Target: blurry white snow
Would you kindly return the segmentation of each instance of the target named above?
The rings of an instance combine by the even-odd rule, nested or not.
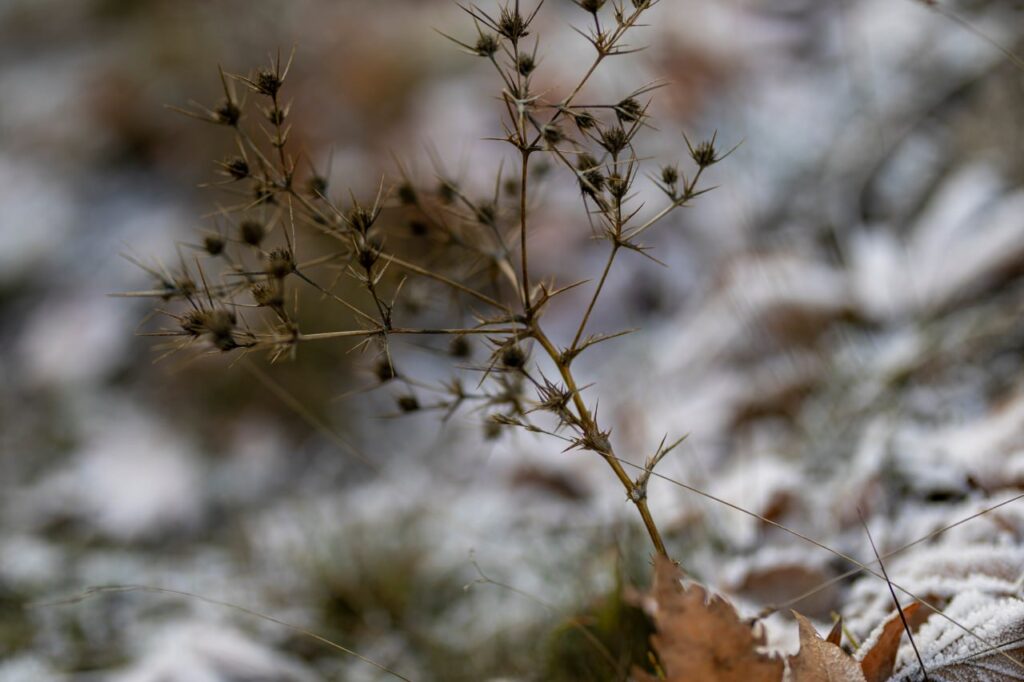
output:
[[[88,290],[84,293],[65,292],[58,298],[45,301],[27,321],[19,343],[19,350],[24,362],[21,366],[28,384],[64,385],[99,379],[106,375],[124,355],[130,336],[125,332],[131,328],[130,310],[122,301],[107,298],[101,293]]]
[[[28,160],[0,154],[0,228],[0,284],[9,283],[40,266],[45,259],[58,251],[64,238],[72,228],[75,206],[69,192],[60,179]]]
[[[0,660],[0,682],[37,682],[44,680],[51,682],[59,682],[68,678],[60,673],[40,658],[27,653],[22,655],[14,656]]]
[[[936,196],[912,227],[909,238],[903,241],[884,229],[863,230],[854,234],[850,247],[853,288],[864,311],[870,317],[885,319],[934,310],[976,290],[1018,262],[1024,250],[1024,192],[1001,197],[1003,180],[992,168],[984,164],[974,164],[958,171],[936,191]]]
[[[262,680],[278,682],[312,682],[318,678],[304,666],[254,641],[245,635],[222,624],[188,623],[173,624],[151,634],[143,646],[144,652],[140,659],[127,670],[108,678],[113,682],[229,682],[233,680]]]
[[[50,583],[60,574],[63,553],[54,545],[30,535],[15,535],[13,536],[0,538],[0,582],[26,590]]]
[[[129,412],[113,418],[105,418],[102,426],[66,467],[46,479],[32,497],[36,500],[44,500],[50,514],[67,514],[81,518],[101,533],[114,539],[125,541],[156,535],[164,531],[191,527],[200,519],[203,509],[205,487],[200,465],[188,444],[151,417]]]

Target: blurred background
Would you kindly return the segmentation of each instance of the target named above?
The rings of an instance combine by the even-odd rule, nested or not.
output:
[[[153,338],[135,336],[152,302],[108,294],[149,288],[150,277],[121,256],[169,260],[199,240],[224,196],[207,187],[232,144],[222,131],[166,109],[221,97],[217,66],[242,74],[296,48],[289,82],[295,142],[336,188],[370,200],[382,174],[396,178],[393,155],[420,177],[430,178],[429,148],[473,191],[487,193],[506,150],[484,138],[502,132],[494,72],[437,33],[475,40],[471,19],[448,0],[222,0],[1,0],[0,28],[0,681],[388,680],[388,674],[296,631],[225,606],[172,593],[110,591],[71,601],[92,586],[138,585],[192,593],[302,626],[417,680],[617,680],[646,645],[646,624],[624,594],[648,580],[648,548],[616,481],[597,459],[521,433],[489,437],[480,414],[391,418],[395,396],[347,346],[304,348],[295,361],[251,371],[220,358],[159,357]],[[666,434],[689,437],[659,470],[864,559],[872,555],[857,514],[862,509],[883,552],[1013,495],[1024,485],[1024,298],[1024,139],[1022,135],[1024,6],[1013,0],[948,0],[933,6],[907,0],[661,0],[650,25],[632,34],[648,50],[604,64],[586,95],[616,102],[642,83],[664,78],[637,152],[652,159],[648,171],[687,159],[682,134],[740,148],[708,174],[717,188],[649,234],[663,267],[623,257],[591,326],[596,331],[643,330],[597,349],[580,364],[622,454],[640,463]],[[660,479],[650,489],[651,507],[683,567],[751,612],[799,595],[848,568],[823,551]],[[1015,581],[1024,566],[1024,513],[1012,504],[892,560],[892,576],[952,598],[948,575]],[[605,250],[592,241],[573,177],[551,180],[533,241],[537,270],[565,282],[598,274]],[[588,17],[570,0],[548,0],[537,19],[541,78],[555,100],[585,71],[591,49],[575,31]],[[822,621],[838,611],[861,637],[888,611],[886,585],[850,578],[799,602],[798,609]],[[429,375],[449,361],[434,347],[410,345],[401,361]],[[770,640],[784,649],[796,639],[787,615],[768,619]],[[551,312],[556,334],[571,331],[580,298]],[[619,667],[596,662],[580,624],[611,651]]]

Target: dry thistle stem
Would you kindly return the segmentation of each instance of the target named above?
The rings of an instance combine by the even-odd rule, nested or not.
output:
[[[222,237],[221,226],[205,235],[192,265],[183,256],[176,276],[162,266],[143,266],[158,282],[153,289],[129,294],[176,302],[181,312],[159,309],[174,325],[154,333],[169,338],[168,352],[199,344],[220,352],[266,351],[272,361],[294,356],[302,344],[328,340],[374,351],[377,385],[402,385],[393,398],[399,414],[438,409],[446,417],[467,405],[486,414],[485,436],[496,439],[508,426],[547,435],[603,458],[621,483],[627,500],[636,507],[656,553],[668,553],[647,505],[647,484],[656,466],[678,443],[659,446],[634,479],[627,475],[609,429],[603,428],[573,368],[576,358],[594,346],[627,332],[589,334],[587,328],[618,255],[626,250],[648,255],[638,237],[704,191],[698,184],[705,170],[727,156],[716,147],[716,136],[694,144],[685,138],[685,150],[695,169],[689,178],[671,163],[650,178],[665,196],[664,206],[651,210],[632,203],[643,163],[634,150],[634,139],[647,128],[647,95],[659,85],[646,85],[609,104],[576,102],[602,62],[635,51],[624,42],[656,2],[611,3],[611,18],[604,0],[573,0],[587,15],[581,34],[595,48],[592,63],[560,98],[534,90],[532,78],[543,67],[537,56],[539,39],[526,49],[541,2],[528,9],[510,0],[488,11],[474,4],[461,6],[473,21],[474,38],[448,38],[469,54],[485,58],[499,78],[503,136],[519,163],[510,178],[497,173],[492,196],[474,197],[436,161],[432,186],[423,187],[400,166],[393,192],[383,178],[374,197],[332,196],[325,175],[301,172],[289,146],[291,104],[282,100],[292,59],[278,55],[248,75],[220,73],[225,98],[218,107],[183,112],[190,116],[223,126],[237,152],[216,164],[222,189],[241,198],[219,218],[230,220],[232,239]],[[570,338],[556,343],[543,324],[548,302],[578,285],[537,278],[530,268],[529,239],[534,190],[554,168],[561,168],[580,188],[580,210],[607,245],[608,255]],[[390,344],[405,337],[451,336],[446,350],[459,371],[482,377],[472,391],[457,377],[439,386],[414,381],[395,369]],[[307,288],[340,307],[351,323],[342,329],[312,331],[297,308],[296,289]],[[454,320],[439,324],[422,311],[411,292],[445,290],[461,309]],[[333,248],[311,254],[300,237],[312,233],[333,242]],[[490,345],[488,357],[473,365],[474,335]],[[236,83],[252,91],[249,105],[235,95]]]

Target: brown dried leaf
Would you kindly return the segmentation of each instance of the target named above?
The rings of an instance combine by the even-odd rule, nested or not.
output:
[[[825,639],[829,643],[838,646],[841,644],[842,630],[842,618],[840,615]]]
[[[720,597],[710,595],[700,586],[692,585],[684,589],[680,581],[683,573],[667,558],[657,557],[655,561],[655,579],[648,601],[657,631],[652,637],[652,644],[665,674],[664,682],[714,681],[719,682],[780,682],[784,671],[783,660],[760,653],[757,648],[764,645],[764,634],[756,635],[750,626],[741,621],[732,605]],[[654,682],[655,678],[640,671],[634,671],[637,682]]]
[[[861,660],[861,667],[867,682],[883,682],[891,676],[894,666],[902,635],[905,630],[902,620],[898,612],[894,612],[885,622],[881,633],[874,645]],[[912,630],[916,620],[915,615],[921,605],[918,601],[904,608],[903,612]]]
[[[799,625],[800,649],[796,656],[788,658],[792,682],[866,682],[863,672],[855,660],[838,646],[822,639],[808,620],[799,614],[794,612]]]

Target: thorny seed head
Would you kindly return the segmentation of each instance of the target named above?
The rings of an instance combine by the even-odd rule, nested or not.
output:
[[[198,337],[204,332],[204,321],[205,311],[197,310],[189,310],[183,317],[180,322],[181,329],[191,336]]]
[[[241,110],[233,100],[225,99],[214,110],[214,116],[219,123],[232,127],[237,125],[241,117]]]
[[[521,53],[517,59],[516,68],[519,74],[523,76],[528,76],[536,69],[536,63],[534,58],[532,55],[525,53]]]
[[[621,127],[616,126],[602,130],[600,134],[600,145],[612,155],[617,155],[629,145],[629,134]]]
[[[661,175],[661,179],[664,184],[670,187],[672,187],[676,185],[679,179],[679,174],[677,168],[673,165],[667,165],[662,168]]]
[[[579,443],[583,448],[596,452],[607,454],[611,453],[611,446],[609,438],[610,432],[604,431],[591,430],[589,430],[580,438]]]
[[[457,189],[455,184],[446,180],[442,180],[438,188],[438,195],[443,204],[452,204],[456,197]]]
[[[328,188],[328,182],[326,178],[318,174],[316,174],[308,179],[306,188],[309,195],[318,198],[326,195]]]
[[[618,103],[615,108],[616,115],[619,120],[624,123],[631,123],[640,119],[643,114],[643,106],[634,97],[629,97]]]
[[[550,145],[554,145],[563,140],[564,138],[561,130],[557,126],[552,124],[543,126],[543,136],[545,141]]]
[[[248,162],[240,156],[236,156],[225,160],[221,164],[224,173],[235,180],[241,180],[250,176],[250,168]]]
[[[632,0],[632,4],[634,8],[639,9],[646,9],[651,5],[651,0]]]
[[[495,440],[500,437],[502,429],[502,424],[494,418],[490,418],[484,424],[484,435],[485,439],[490,441]]]
[[[497,210],[494,204],[489,202],[485,202],[477,206],[475,210],[475,217],[480,224],[487,226],[492,226],[496,224]]]
[[[509,369],[520,369],[525,365],[526,357],[521,347],[517,344],[511,344],[503,348],[501,352],[501,361],[503,366]]]
[[[611,174],[607,180],[607,185],[609,193],[617,199],[621,201],[629,191],[629,183],[627,179],[618,174]]]
[[[545,380],[543,385],[538,387],[538,403],[537,408],[543,410],[553,413],[557,416],[564,422],[571,418],[571,414],[567,411],[567,406],[571,398],[571,393],[562,386]]]
[[[264,112],[267,119],[272,125],[279,126],[284,123],[287,115],[285,110],[284,110],[279,107],[269,107]]]
[[[254,89],[261,94],[272,97],[276,95],[282,84],[282,80],[276,72],[270,69],[262,68],[257,73],[253,83]]]
[[[375,373],[380,383],[385,383],[397,377],[397,372],[394,367],[393,363],[386,357],[381,357],[375,368]]]
[[[212,256],[217,256],[224,252],[225,240],[219,234],[212,234],[204,237],[203,246],[207,253]]]
[[[714,139],[710,139],[702,142],[690,148],[691,157],[696,164],[702,168],[710,166],[721,160],[714,143]]]
[[[276,279],[283,279],[290,274],[295,271],[296,267],[294,257],[291,251],[286,248],[275,248],[269,253],[266,269],[267,274]]]
[[[459,359],[467,359],[471,357],[472,353],[471,345],[464,335],[458,335],[452,338],[449,348],[449,352],[452,357]]]
[[[348,215],[348,220],[352,227],[361,233],[366,234],[372,226],[376,218],[371,212],[364,208],[358,206],[351,209]]]
[[[284,302],[282,294],[277,286],[269,282],[257,282],[250,287],[250,291],[256,304],[262,307],[271,307],[273,308],[283,306]]]
[[[581,172],[582,176],[580,184],[582,191],[588,194],[592,194],[603,190],[605,182],[605,177],[598,162],[593,156],[588,153],[582,153],[577,160],[577,169]]]
[[[486,33],[482,33],[478,38],[474,48],[476,54],[482,57],[491,57],[496,53],[499,48],[498,40],[494,35]]]
[[[596,120],[593,115],[588,112],[585,111],[573,114],[574,122],[580,130],[587,130],[593,128],[596,124]]]
[[[181,324],[182,329],[190,335],[196,337],[206,333],[215,347],[224,352],[239,347],[234,338],[234,331],[237,321],[233,312],[221,309],[216,310],[201,310],[193,311],[186,315]]]
[[[500,35],[514,42],[516,42],[529,35],[528,28],[528,23],[515,6],[506,6],[501,9],[497,24],[497,28]]]
[[[253,194],[256,204],[268,203],[272,204],[275,203],[274,190],[267,180],[262,180],[254,186]]]
[[[266,232],[264,225],[260,222],[255,220],[243,220],[239,226],[239,235],[241,240],[245,243],[251,246],[258,246],[264,239]]]
[[[420,409],[420,405],[418,400],[415,395],[409,394],[398,396],[396,401],[397,405],[401,412],[406,413],[411,413]]]
[[[175,278],[173,284],[174,291],[179,295],[188,298],[197,292],[197,286],[194,280],[186,274],[184,274]]]
[[[370,270],[380,257],[380,249],[373,243],[369,240],[364,240],[359,246],[356,254],[359,265],[365,269]]]
[[[579,6],[586,11],[595,14],[604,6],[606,0],[578,0]]]
[[[417,200],[417,196],[415,188],[409,182],[403,182],[398,188],[397,192],[399,200],[401,204],[407,206],[416,204]]]

